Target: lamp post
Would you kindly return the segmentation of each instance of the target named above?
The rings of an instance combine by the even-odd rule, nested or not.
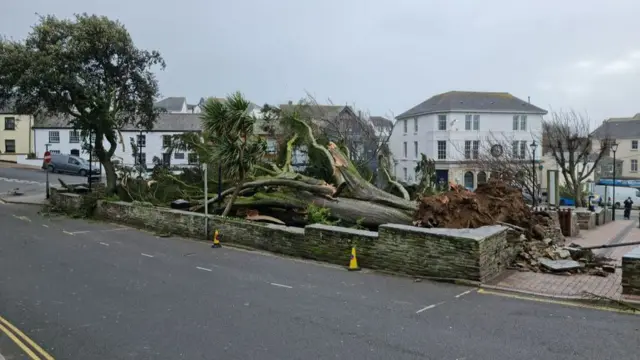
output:
[[[535,153],[538,146],[538,145],[535,140],[530,144],[532,154],[532,190],[533,188],[532,195],[532,199],[533,207],[537,206],[536,205],[536,199],[537,195],[536,190],[537,177],[536,174],[535,157]]]
[[[615,142],[614,141],[611,145],[611,149],[613,153],[613,174],[612,178],[613,182],[612,189],[613,187],[612,204],[612,221],[615,221],[615,216],[616,202],[615,198],[616,182],[616,153],[618,146],[619,145]]]
[[[143,163],[142,162],[142,153],[143,143],[142,141],[143,137],[143,133],[142,128],[140,128],[138,138],[138,145],[137,143],[138,148],[138,152],[139,172],[139,177],[142,178]]]

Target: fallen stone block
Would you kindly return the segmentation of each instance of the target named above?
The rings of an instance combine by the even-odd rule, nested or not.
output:
[[[552,271],[556,272],[569,271],[583,268],[584,264],[578,262],[573,260],[553,260],[540,257],[542,258],[538,258],[538,262],[544,267]]]

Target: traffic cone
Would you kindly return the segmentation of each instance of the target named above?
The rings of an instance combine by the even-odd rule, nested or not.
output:
[[[355,247],[352,247],[348,271],[359,271],[360,269],[357,262],[356,249]]]
[[[212,248],[221,248],[222,246],[219,240],[219,231],[217,230],[215,230],[213,239],[213,243]]]

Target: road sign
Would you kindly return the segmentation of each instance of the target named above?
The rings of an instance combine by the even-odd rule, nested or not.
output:
[[[48,151],[46,151],[44,155],[44,162],[48,164],[49,162],[50,164],[51,158],[51,153]]]

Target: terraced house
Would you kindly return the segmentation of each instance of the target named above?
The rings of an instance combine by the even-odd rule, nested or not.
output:
[[[33,124],[33,115],[17,114],[9,107],[0,110],[0,161],[17,162],[18,156],[23,155],[25,156],[33,152],[34,145],[31,128]]]
[[[459,183],[470,189],[475,189],[479,183],[486,182],[490,175],[477,166],[480,153],[492,139],[503,139],[509,148],[500,150],[508,153],[514,158],[523,159],[530,156],[529,145],[536,139],[540,139],[542,132],[542,120],[547,111],[505,92],[486,92],[452,91],[433,96],[399,115],[389,140],[390,149],[393,154],[395,167],[393,171],[398,179],[407,183],[416,183],[416,175],[414,170],[421,153],[436,161],[436,170],[438,181]],[[536,158],[540,160],[541,146],[536,149]]]

